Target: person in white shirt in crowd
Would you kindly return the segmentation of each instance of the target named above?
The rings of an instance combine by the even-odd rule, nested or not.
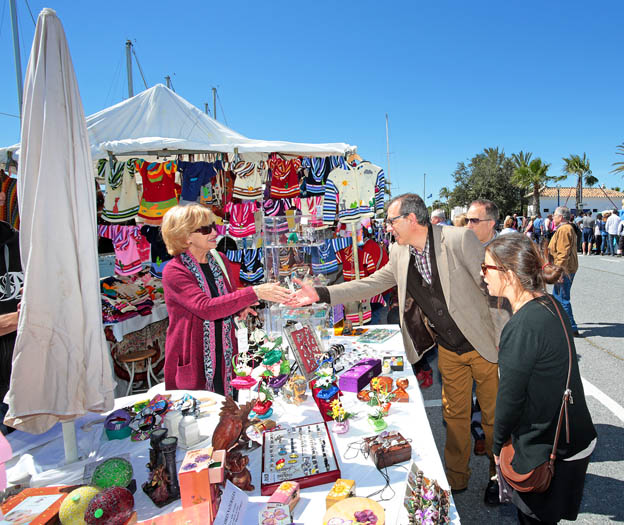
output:
[[[607,242],[607,254],[615,256],[617,251],[618,237],[618,230],[621,220],[617,209],[613,209],[613,211],[607,220],[605,227],[608,235]]]
[[[446,224],[446,215],[444,210],[442,209],[434,209],[431,214],[430,221],[432,225],[442,224],[442,225]]]
[[[517,233],[516,229],[513,228],[514,221],[513,217],[509,216],[507,216],[503,224],[503,228],[500,233],[500,235],[512,233]]]

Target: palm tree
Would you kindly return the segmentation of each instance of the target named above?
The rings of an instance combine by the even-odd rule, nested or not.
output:
[[[547,174],[550,164],[545,163],[539,158],[531,160],[531,153],[525,154],[522,152],[513,155],[515,167],[511,180],[512,184],[521,188],[531,189],[533,194],[533,204],[535,213],[539,213],[540,209],[540,189],[550,181],[555,181],[561,179],[562,177],[551,176]]]
[[[577,215],[582,211],[582,197],[583,179],[587,180],[592,173],[589,160],[584,152],[582,159],[579,155],[572,154],[568,157],[561,158],[564,162],[563,172],[568,175],[573,175],[577,176],[576,205]]]
[[[611,172],[612,173],[619,173],[623,174],[622,176],[624,177],[624,162],[615,162],[611,165],[615,167]],[[624,143],[623,143],[619,145],[615,148],[617,149],[616,154],[624,156]]]

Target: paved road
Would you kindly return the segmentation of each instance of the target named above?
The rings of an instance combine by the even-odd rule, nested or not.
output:
[[[581,256],[579,269],[572,288],[572,302],[575,318],[584,337],[575,340],[587,400],[598,434],[598,444],[589,466],[581,512],[576,523],[596,525],[595,524],[624,522],[624,407],[624,309],[624,259],[605,256]],[[487,481],[488,462],[486,458],[471,456],[472,476],[468,490],[454,498],[463,524],[516,524],[515,506],[503,505],[492,509],[483,505],[483,494]],[[440,377],[437,371],[437,359],[429,356],[435,377],[433,386],[423,392],[429,420],[442,458],[445,438],[445,430],[442,422]]]

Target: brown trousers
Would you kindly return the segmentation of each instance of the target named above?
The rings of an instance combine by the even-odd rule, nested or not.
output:
[[[475,350],[459,355],[439,345],[438,365],[442,378],[442,398],[443,416],[446,423],[446,441],[444,455],[447,479],[452,489],[463,489],[467,487],[471,472],[469,466],[472,441],[470,432],[473,380],[476,384],[476,395],[482,411],[482,427],[485,434],[485,442],[487,454],[490,459],[490,478],[496,474],[492,455],[493,433],[496,399],[498,387],[498,364],[488,362]]]

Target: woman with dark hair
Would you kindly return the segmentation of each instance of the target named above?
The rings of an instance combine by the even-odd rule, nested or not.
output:
[[[574,403],[568,406],[569,435],[564,425],[558,441],[554,475],[548,489],[543,493],[513,491],[512,501],[517,506],[519,523],[555,523],[561,519],[575,520],[579,510],[587,467],[596,442],[596,433],[586,403],[579,370],[571,325],[560,304],[546,293],[546,285],[558,281],[563,272],[562,268],[549,263],[547,256],[525,235],[516,233],[497,237],[487,248],[481,273],[487,285],[490,295],[508,299],[514,313],[505,326],[501,335],[499,349],[499,366],[500,380],[496,404],[493,451],[497,465],[503,445],[511,439],[515,452],[512,466],[517,473],[524,474],[548,461],[553,445],[570,363],[569,344],[572,350],[570,385]]]

